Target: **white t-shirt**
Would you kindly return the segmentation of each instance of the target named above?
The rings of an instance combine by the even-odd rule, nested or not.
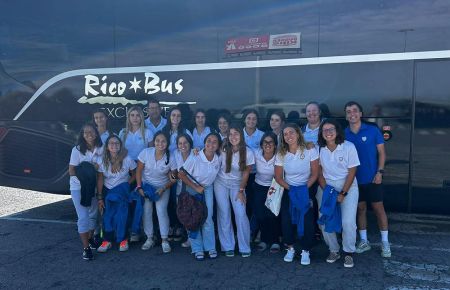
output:
[[[108,130],[104,132],[100,135],[101,141],[102,139],[103,146],[106,146],[106,141],[107,139],[110,135]]]
[[[136,160],[137,160],[139,154],[143,149],[148,147],[148,145],[153,139],[153,135],[149,129],[145,129],[145,136],[144,140],[142,137],[141,130],[140,129],[135,132],[128,132],[127,137],[127,138],[124,143],[125,148],[128,150],[128,155],[131,159]],[[122,141],[125,134],[125,130],[123,129],[119,132],[119,136]]]
[[[214,181],[219,171],[220,167],[220,157],[215,154],[213,158],[210,162],[205,155],[203,150],[201,150],[198,155],[188,159],[186,161],[184,164],[184,168],[202,185],[207,186],[211,185]]]
[[[144,169],[142,175],[142,181],[148,184],[159,187],[165,185],[169,181],[168,174],[173,165],[173,158],[166,164],[167,160],[167,156],[165,153],[160,160],[156,160],[155,156],[156,150],[153,146],[152,148],[146,148],[139,153],[138,160],[144,164]]]
[[[255,157],[256,169],[255,182],[260,185],[265,186],[270,186],[274,175],[275,155],[268,161],[267,162],[263,155],[263,151],[260,149],[256,151],[255,152]]]
[[[209,127],[205,127],[201,134],[198,133],[197,128],[194,128],[192,135],[193,139],[193,146],[194,148],[203,149],[204,147],[204,140],[205,138],[211,131]]]
[[[130,176],[129,175],[129,171],[132,170],[136,169],[137,166],[135,161],[133,160],[128,156],[126,156],[123,161],[122,166],[122,167],[119,172],[115,173],[114,174],[111,170],[111,164],[108,168],[108,170],[106,170],[105,166],[102,161],[100,165],[98,171],[102,173],[103,173],[104,181],[104,186],[108,188],[109,189],[111,189],[120,184],[126,182],[128,182]]]
[[[85,154],[83,154],[77,149],[77,145],[72,149],[70,158],[69,165],[76,166],[85,161],[90,162],[96,163],[97,164],[101,163],[101,160],[103,152],[103,147],[97,147],[92,151],[87,150]],[[80,190],[81,186],[80,182],[76,176],[70,176],[70,190]]]
[[[239,169],[239,151],[232,154],[231,170],[229,173],[225,173],[226,169],[226,153],[222,151],[220,157],[221,167],[218,174],[218,178],[223,180],[223,181],[235,183],[240,183],[242,177],[242,173]],[[247,166],[255,164],[255,160],[253,152],[248,146],[246,149],[246,164]]]
[[[276,158],[275,165],[283,167],[285,175],[284,179],[289,185],[298,186],[306,184],[311,174],[311,166],[310,162],[318,159],[318,154],[316,148],[306,149],[302,152],[299,150],[294,154],[289,152],[283,157],[278,153]]]
[[[184,167],[185,162],[193,157],[194,155],[191,149],[191,152],[185,161],[184,159],[183,161],[183,157],[180,151],[178,150],[177,150],[172,153],[171,154],[170,158],[173,159],[171,163],[172,167],[171,166],[171,170],[179,170],[183,165]]]
[[[355,167],[360,165],[358,155],[354,144],[348,141],[344,141],[344,143],[338,145],[332,153],[327,147],[321,147],[320,154],[320,163],[322,167],[322,172],[325,180],[341,180],[346,178],[348,174],[348,169]]]

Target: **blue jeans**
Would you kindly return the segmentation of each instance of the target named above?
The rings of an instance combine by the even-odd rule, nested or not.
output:
[[[195,239],[190,238],[191,246],[192,253],[215,250],[215,242],[214,223],[212,219],[213,211],[213,186],[212,185],[205,187],[204,194],[205,202],[208,210],[208,214],[205,222],[202,227],[198,231],[198,233]],[[197,194],[191,187],[186,187],[187,191],[193,194]]]

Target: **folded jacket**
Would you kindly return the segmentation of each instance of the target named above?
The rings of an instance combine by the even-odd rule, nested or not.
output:
[[[297,231],[298,237],[302,237],[304,234],[304,216],[308,211],[310,207],[309,191],[306,185],[296,186],[289,185],[289,192],[288,192],[290,199],[290,204],[291,222],[297,226]]]
[[[81,186],[81,196],[80,205],[87,207],[91,206],[92,199],[95,195],[96,183],[97,172],[94,165],[90,162],[84,161],[79,164],[79,165],[75,167],[75,172],[76,176],[80,182]]]
[[[130,196],[132,203],[134,200],[135,204],[135,207],[131,228],[132,233],[139,233],[140,231],[140,226],[143,213],[144,198],[136,191],[132,191]],[[156,189],[152,186],[149,184],[143,183],[142,188],[144,192],[145,197],[148,197],[150,201],[155,201],[159,200],[160,196],[156,193]]]
[[[325,232],[331,233],[335,232],[340,233],[342,230],[342,226],[341,209],[340,205],[337,201],[338,194],[340,193],[331,186],[327,185],[326,186],[323,191],[322,201],[320,209],[321,216],[318,221],[318,224],[325,225]]]
[[[104,228],[106,232],[115,232],[116,236],[116,241],[119,242],[123,241],[125,239],[126,231],[126,225],[127,221],[128,211],[130,200],[130,190],[128,182],[125,182],[118,185],[111,189],[108,189],[105,200],[105,212],[103,218],[103,222]]]

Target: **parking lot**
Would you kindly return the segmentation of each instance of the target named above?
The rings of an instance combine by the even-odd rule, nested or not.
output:
[[[355,256],[355,269],[343,268],[343,260],[330,265],[324,261],[329,251],[322,243],[312,250],[310,266],[301,266],[297,259],[292,263],[282,262],[284,253],[274,254],[254,251],[250,258],[220,256],[215,260],[195,261],[187,249],[181,247],[179,242],[172,242],[173,252],[164,255],[159,246],[145,252],[140,249],[140,244],[131,244],[129,252],[119,253],[116,247],[105,254],[96,254],[94,261],[87,262],[81,259],[81,246],[76,229],[76,216],[70,196],[57,195],[0,187],[0,289],[54,288],[105,289],[146,289],[251,288],[282,289],[286,288],[321,289],[450,289],[450,216],[438,216],[389,213],[390,225],[390,238],[393,254],[389,260],[380,257],[379,238],[373,216],[370,217],[369,238],[374,246],[371,251]]]

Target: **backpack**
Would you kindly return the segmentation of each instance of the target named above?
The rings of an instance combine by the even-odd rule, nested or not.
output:
[[[178,219],[183,226],[189,231],[197,231],[205,222],[208,214],[208,210],[205,202],[203,194],[196,194],[195,196],[189,193],[186,189],[186,186],[183,182],[182,190],[178,198],[178,202],[176,211]],[[181,170],[193,181],[199,184],[182,166]]]

